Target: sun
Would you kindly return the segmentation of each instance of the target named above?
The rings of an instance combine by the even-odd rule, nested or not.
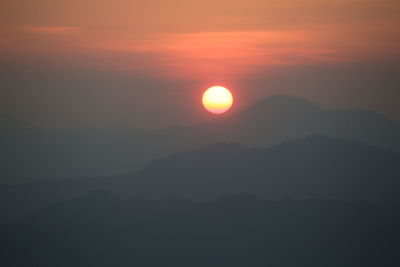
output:
[[[202,99],[203,106],[210,112],[216,114],[221,114],[229,110],[233,103],[233,97],[230,91],[226,88],[222,86],[215,86],[208,88],[204,93]]]

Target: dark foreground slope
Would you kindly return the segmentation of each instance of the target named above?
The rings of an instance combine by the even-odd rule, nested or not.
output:
[[[155,201],[135,199],[123,200],[101,192],[94,192],[80,198],[60,203],[26,217],[11,225],[2,226],[0,236],[0,257],[3,266],[79,267],[94,266],[133,266],[150,267],[169,266],[180,267],[203,266],[216,267],[231,266],[320,267],[359,267],[377,266],[388,267],[399,266],[400,232],[398,226],[400,222],[398,208],[389,206],[383,207],[360,203],[351,203],[329,200],[314,200],[270,202],[244,195],[225,197],[206,203],[199,203],[181,200],[161,200]]]
[[[309,135],[318,134],[347,139],[357,140],[364,143],[400,151],[400,123],[386,118],[373,112],[348,110],[327,110],[303,99],[280,95],[258,100],[246,108],[226,116],[223,116],[209,122],[186,127],[172,127],[160,130],[144,131],[127,127],[94,130],[78,132],[48,131],[8,120],[0,120],[0,157],[2,161],[0,168],[0,182],[13,183],[30,180],[113,175],[132,172],[139,169],[157,158],[217,142],[234,142],[245,146],[268,147],[293,138],[303,138]]]
[[[100,189],[124,198],[136,196],[147,198],[177,197],[194,200],[208,200],[228,194],[246,193],[272,200],[292,199],[327,198],[354,201],[362,200],[381,203],[399,202],[400,180],[400,156],[395,153],[355,142],[318,136],[313,136],[305,139],[289,141],[267,149],[250,149],[234,144],[224,144],[220,143],[159,159],[135,174],[121,177],[115,177],[71,180],[67,181],[46,181],[17,185],[0,187],[0,217],[2,222],[12,220],[31,211],[45,207],[58,201],[72,198],[93,190]]]

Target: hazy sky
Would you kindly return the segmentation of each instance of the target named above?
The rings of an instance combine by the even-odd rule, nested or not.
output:
[[[220,84],[230,87],[236,97],[236,109],[260,97],[278,93],[286,93],[307,98],[333,108],[367,108],[385,113],[395,118],[400,118],[400,2],[396,0],[273,0],[219,0],[186,1],[170,0],[147,1],[115,0],[7,0],[0,3],[0,51],[1,113],[49,127],[87,127],[131,124],[140,127],[158,127],[178,123],[192,123],[208,117],[200,104],[201,91],[208,86]]]

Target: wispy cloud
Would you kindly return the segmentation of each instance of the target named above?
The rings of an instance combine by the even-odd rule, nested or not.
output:
[[[320,32],[305,31],[254,31],[204,32],[188,34],[177,34],[157,36],[144,40],[131,41],[127,40],[114,40],[92,41],[84,45],[87,49],[107,51],[121,52],[127,54],[145,55],[149,59],[153,59],[151,65],[161,67],[163,75],[189,77],[202,79],[218,75],[231,78],[245,75],[261,67],[284,65],[298,65],[345,62],[355,60],[355,55],[349,56],[343,56],[344,51],[332,44],[331,38],[324,40],[319,40]],[[147,62],[141,62],[142,66]]]
[[[63,35],[76,33],[80,31],[81,29],[80,27],[68,26],[23,26],[19,28],[23,31],[36,34],[53,35]]]
[[[12,1],[7,5],[15,9],[14,16],[9,15],[7,23],[0,30],[6,31],[5,37],[0,42],[0,52],[9,55],[13,52],[16,56],[39,55],[41,60],[47,57],[63,61],[75,61],[79,64],[86,64],[117,69],[124,69],[156,76],[163,75],[193,76],[201,79],[221,73],[229,78],[241,76],[265,67],[287,65],[327,64],[342,62],[361,62],[399,58],[400,5],[398,0],[298,0],[273,0],[269,1],[255,0],[186,1],[172,0],[159,1],[158,6],[146,0],[133,1],[123,0],[116,6],[111,0],[98,1],[82,1],[80,8],[72,8],[68,1],[29,0],[31,6],[14,5]],[[88,12],[95,2],[98,12]],[[39,1],[43,7],[32,11]],[[0,9],[0,14],[11,13]],[[25,25],[15,30],[18,25]]]

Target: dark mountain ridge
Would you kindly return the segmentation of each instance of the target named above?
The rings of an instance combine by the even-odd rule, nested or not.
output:
[[[341,140],[322,136],[312,136],[304,139],[287,141],[268,149],[246,148],[233,144],[214,144],[200,149],[179,153],[156,161],[135,174],[134,179],[128,177],[124,182],[130,186],[124,186],[132,195],[132,188],[139,196],[165,197],[169,196],[191,198],[191,199],[214,198],[224,194],[248,193],[271,199],[283,199],[288,197],[299,198],[331,198],[349,200],[398,201],[397,191],[400,187],[400,154],[365,145],[352,141]]]
[[[320,198],[330,198],[351,201],[392,202],[396,203],[400,201],[398,194],[400,187],[400,155],[394,152],[356,142],[320,136],[311,136],[304,139],[287,141],[266,149],[248,148],[232,143],[219,143],[158,159],[141,170],[131,175],[58,181],[44,181],[18,185],[0,186],[0,208],[2,221],[8,221],[34,210],[40,209],[58,201],[72,198],[93,190],[103,190],[124,198],[141,197],[150,199],[167,198],[181,198],[195,200],[208,200],[231,194],[248,194],[272,200]]]
[[[56,179],[72,177],[105,176],[125,174],[141,168],[157,158],[219,142],[234,142],[246,146],[263,148],[278,144],[285,140],[303,138],[310,135],[319,134],[346,139],[356,140],[368,144],[378,146],[400,152],[400,123],[386,118],[376,113],[364,111],[328,110],[302,99],[282,95],[278,95],[259,100],[246,108],[226,116],[219,117],[208,122],[186,127],[172,127],[160,130],[146,131],[131,128],[111,129],[101,129],[79,133],[38,130],[29,125],[25,127],[19,123],[7,122],[0,126],[4,128],[0,133],[2,150],[0,156],[4,162],[0,169],[1,181],[15,183],[22,181],[41,179]],[[7,129],[16,124],[13,130]]]

